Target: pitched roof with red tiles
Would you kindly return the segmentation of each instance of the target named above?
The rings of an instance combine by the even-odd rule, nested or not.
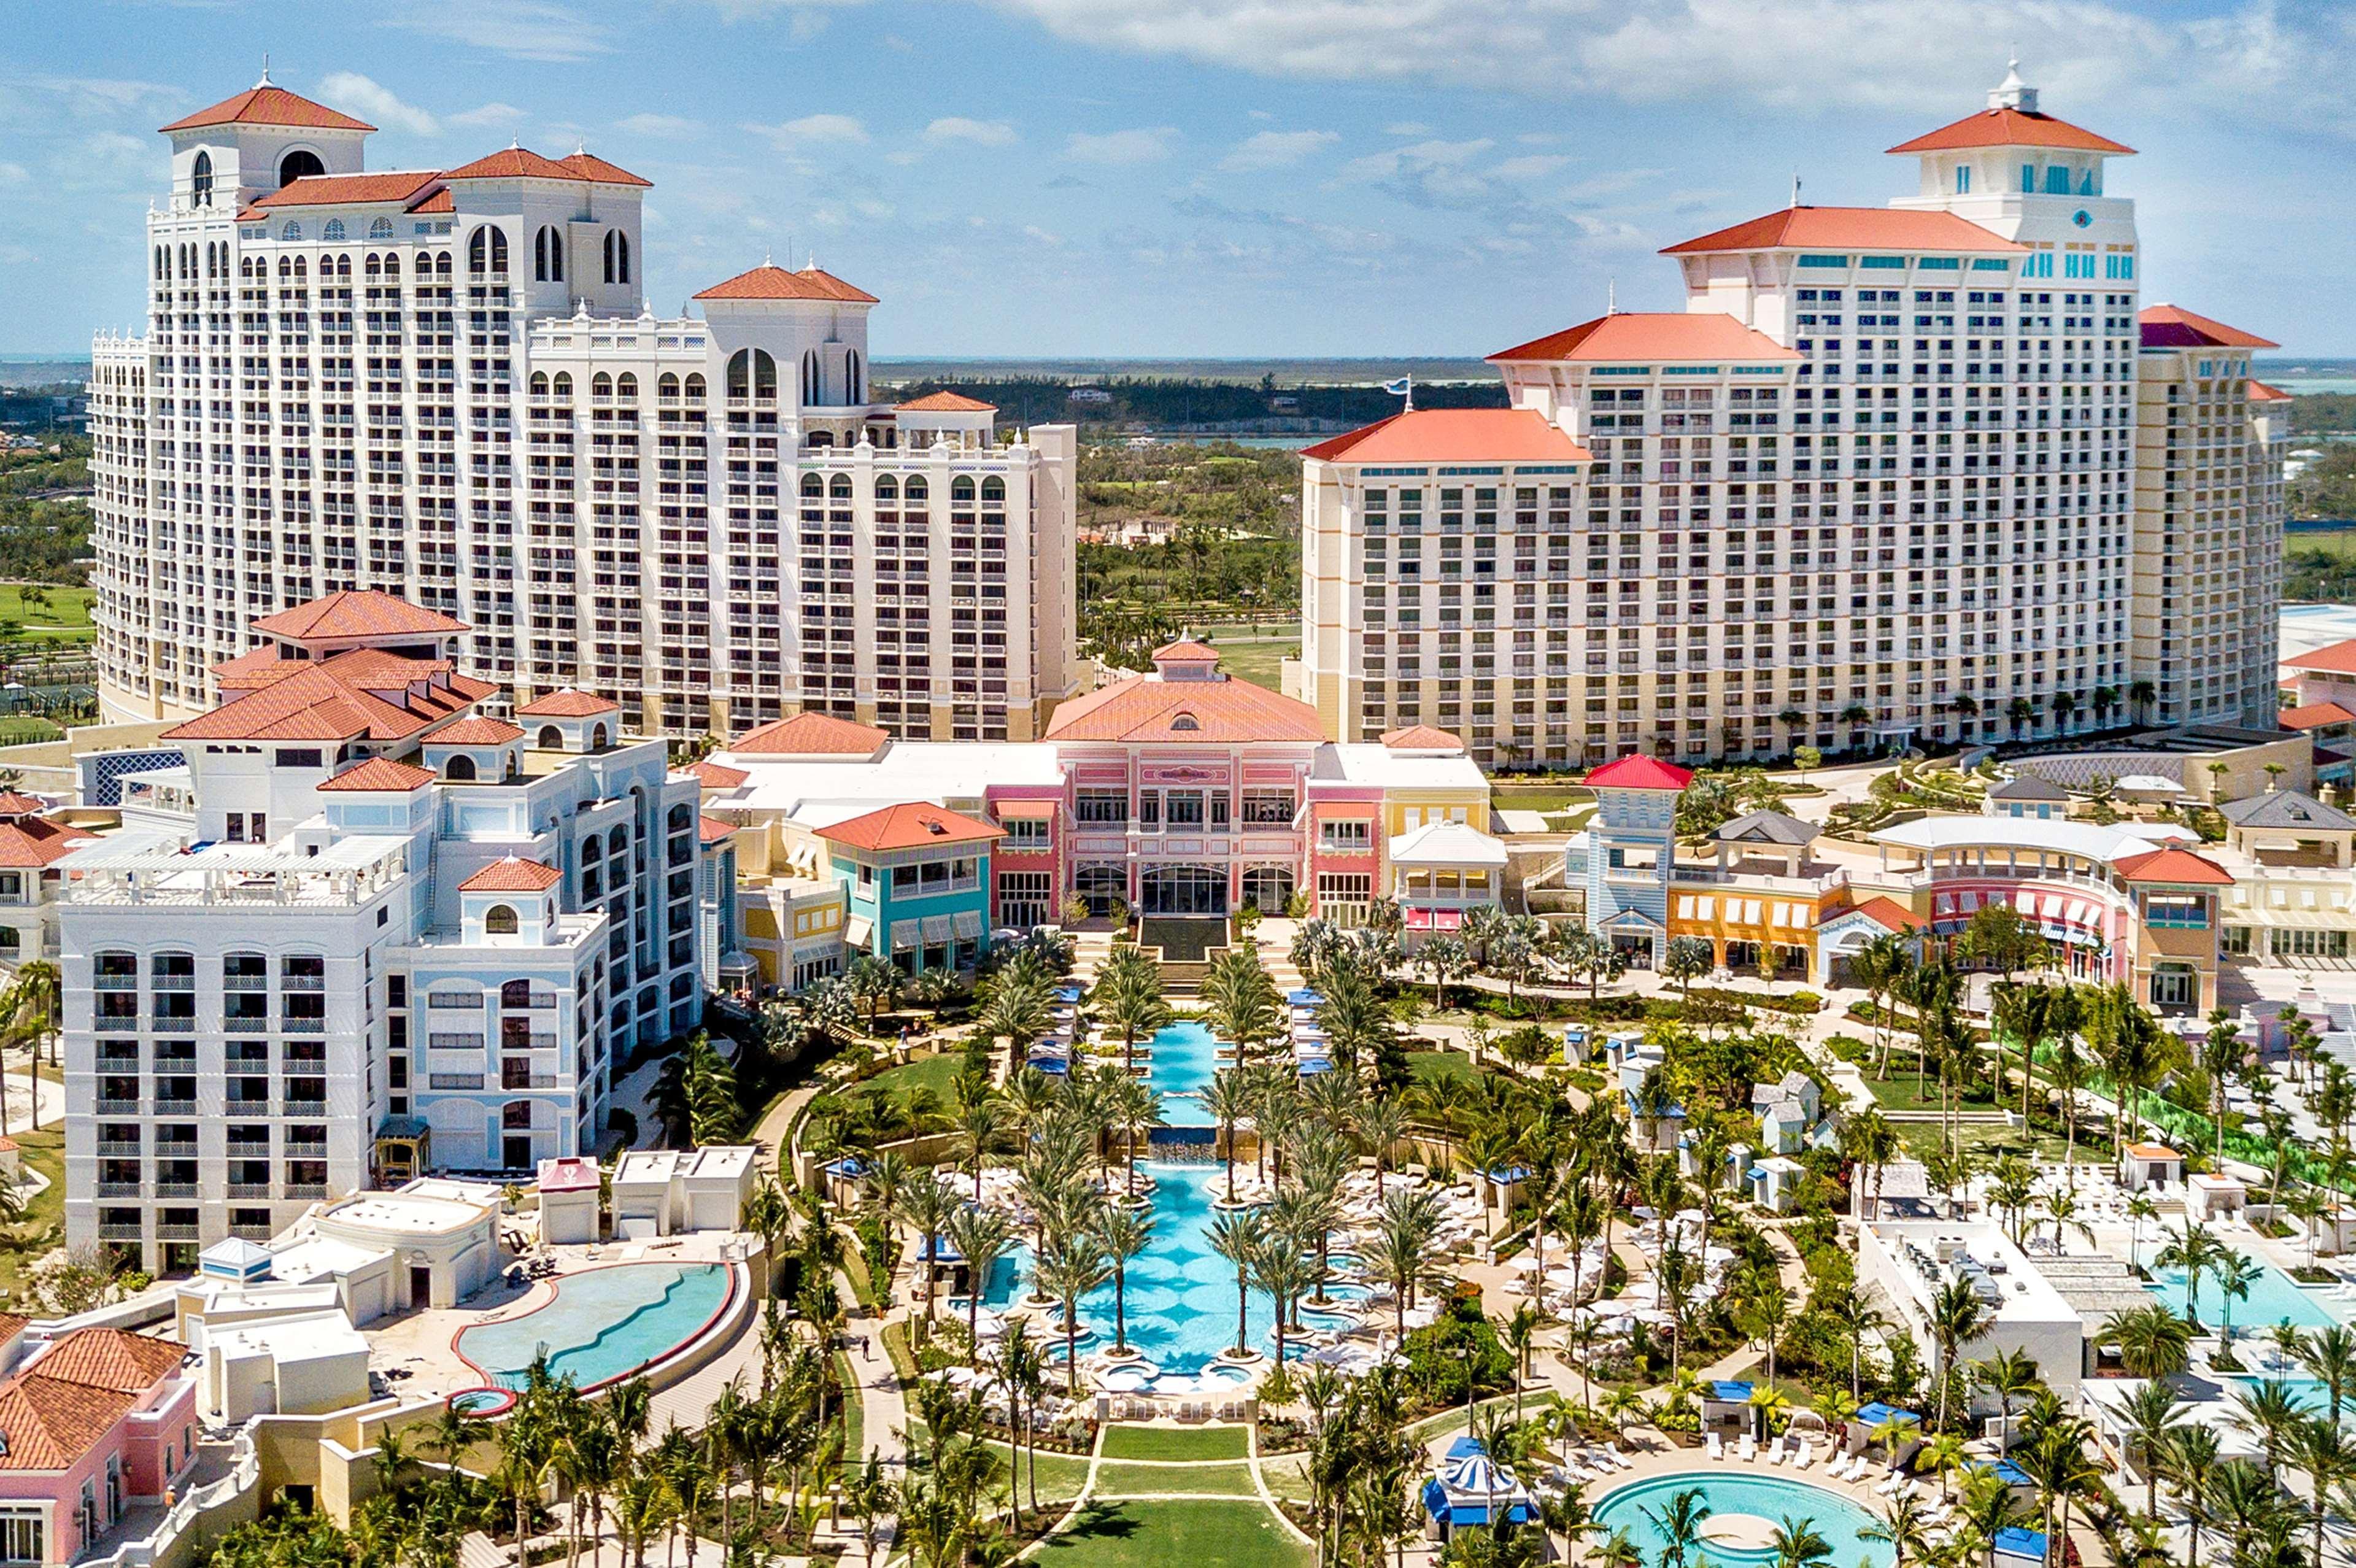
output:
[[[255,200],[253,210],[333,205],[406,204],[438,186],[442,177],[434,170],[305,177]]]
[[[707,815],[699,814],[699,835],[701,843],[711,844],[724,841],[732,836],[737,830],[737,824]]]
[[[1323,741],[1326,736],[1314,707],[1250,683],[1229,679],[1167,681],[1150,676],[1133,676],[1062,703],[1055,710],[1045,735],[1051,740],[1126,742],[1188,742]]]
[[[2277,716],[2281,728],[2294,730],[2306,730],[2356,722],[2356,714],[2333,702],[2319,702],[2281,711]]]
[[[996,405],[948,391],[937,391],[896,405],[897,412],[996,413]]]
[[[2305,653],[2280,659],[2278,663],[2284,668],[2319,672],[2356,674],[2356,638],[2329,644]]]
[[[551,693],[516,709],[519,715],[540,717],[584,717],[603,713],[618,711],[619,704],[616,701],[575,689],[564,688]]]
[[[508,178],[533,178],[581,183],[597,183],[581,167],[565,161],[552,159],[519,145],[512,145],[444,172],[442,177],[448,181]]]
[[[802,300],[874,304],[878,298],[812,265],[796,273],[766,263],[701,291],[691,297],[701,300]]]
[[[220,690],[252,689],[281,678],[285,672],[280,649],[276,644],[266,644],[215,664],[210,668]]]
[[[689,766],[684,771],[695,777],[703,789],[722,791],[736,789],[751,779],[751,772],[703,759]]]
[[[2165,302],[2146,307],[2137,314],[2142,349],[2197,348],[2234,348],[2272,349],[2279,347],[2277,343]]]
[[[2200,855],[2179,848],[2164,848],[2115,861],[2115,868],[2129,882],[2170,885],[2231,885],[2234,879],[2223,868]]]
[[[98,835],[82,829],[37,816],[26,816],[0,822],[0,868],[23,870],[47,867],[78,846],[95,841]]]
[[[1850,249],[2000,254],[2024,253],[2029,248],[2004,239],[1990,231],[1950,212],[1889,209],[1801,206],[1784,209],[1665,249],[1661,253],[1669,255],[1782,249]]]
[[[526,732],[517,725],[494,718],[477,716],[460,720],[438,729],[424,738],[427,746],[473,746],[505,745],[523,737]]]
[[[1682,791],[1693,778],[1690,770],[1644,753],[1634,751],[1590,771],[1584,781],[1590,788],[1603,788]]]
[[[159,127],[163,133],[234,124],[369,132],[378,127],[266,82]]]
[[[1304,457],[1356,464],[1403,462],[1537,462],[1580,464],[1591,462],[1591,454],[1533,410],[1491,409],[1411,410],[1303,449]]]
[[[651,188],[651,182],[584,150],[578,150],[557,162],[589,182]]]
[[[541,892],[562,881],[562,871],[540,862],[525,860],[510,855],[473,874],[458,885],[461,892]]]
[[[144,1394],[163,1378],[177,1370],[187,1348],[179,1342],[102,1327],[85,1327],[72,1331],[57,1341],[27,1369],[48,1379],[133,1394]]]
[[[378,590],[342,590],[253,621],[254,631],[295,641],[357,637],[442,635],[467,630],[466,623]]]
[[[2288,392],[2251,378],[2246,383],[2246,397],[2253,402],[2290,401],[2295,395]]]
[[[742,735],[728,749],[739,755],[869,757],[891,739],[883,730],[815,711],[806,712],[762,725]]]
[[[316,786],[318,791],[354,792],[408,792],[433,783],[439,777],[431,770],[404,764],[389,757],[378,757],[368,759]]]
[[[1192,638],[1181,638],[1154,650],[1149,659],[1154,663],[1216,664],[1220,656],[1209,644]]]
[[[454,195],[444,187],[434,191],[408,209],[419,213],[442,213],[454,212],[455,209]]]
[[[1631,313],[1607,315],[1488,356],[1490,361],[1623,362],[1646,360],[1698,361],[1739,359],[1750,361],[1797,361],[1801,355],[1721,312]]]
[[[857,849],[879,853],[926,846],[991,841],[1003,836],[1003,831],[994,825],[927,802],[910,802],[893,805],[819,830],[817,836]]]
[[[37,798],[13,790],[0,790],[0,818],[16,816],[37,815],[47,810],[45,804]]]
[[[0,1452],[0,1471],[53,1472],[70,1470],[107,1436],[137,1402],[135,1395],[26,1373],[0,1384],[0,1433],[6,1434],[5,1452]]]
[[[1380,738],[1381,744],[1387,749],[1419,750],[1462,750],[1463,742],[1454,734],[1430,725],[1418,725],[1385,732]]]
[[[1997,107],[1982,111],[1887,149],[1890,154],[1906,155],[1941,151],[2013,146],[2029,146],[2100,152],[2114,155],[2133,155],[2135,149],[2074,124],[2039,112],[2011,107]]]
[[[324,660],[239,657],[232,677],[222,682],[223,703],[209,713],[165,732],[164,739],[282,740],[402,739],[460,713],[498,690],[495,684],[450,672],[448,660],[403,659],[385,650],[352,650]]]
[[[1926,923],[1924,918],[1889,897],[1877,896],[1857,904],[1847,912],[1863,914],[1892,932],[1918,929]]]

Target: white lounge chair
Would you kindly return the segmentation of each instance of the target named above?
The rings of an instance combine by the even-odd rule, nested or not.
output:
[[[1815,1455],[1812,1444],[1805,1439],[1801,1439],[1793,1458],[1794,1468],[1803,1470],[1810,1468],[1815,1462]]]
[[[1766,1458],[1769,1465],[1779,1466],[1783,1464],[1786,1456],[1786,1445],[1782,1439],[1771,1439],[1766,1450]]]
[[[1873,1487],[1876,1495],[1887,1497],[1895,1495],[1906,1485],[1907,1477],[1899,1470],[1891,1468],[1881,1482]]]
[[[1705,1446],[1708,1457],[1713,1461],[1722,1461],[1725,1457],[1725,1451],[1721,1436],[1716,1433],[1707,1434]]]
[[[1758,1455],[1758,1445],[1754,1435],[1747,1432],[1740,1438],[1737,1449],[1736,1457],[1740,1463],[1749,1464],[1754,1462]]]
[[[1619,1441],[1615,1440],[1605,1445],[1604,1451],[1620,1468],[1633,1467],[1634,1461],[1621,1446]]]

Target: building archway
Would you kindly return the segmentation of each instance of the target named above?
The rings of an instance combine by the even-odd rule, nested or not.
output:
[[[1184,865],[1151,867],[1141,875],[1141,900],[1143,912],[1149,915],[1224,915],[1227,908],[1227,880],[1224,871],[1207,866]]]
[[[1283,916],[1295,889],[1295,879],[1291,867],[1280,865],[1252,866],[1243,873],[1242,893],[1245,903],[1254,907],[1264,916],[1280,917]]]

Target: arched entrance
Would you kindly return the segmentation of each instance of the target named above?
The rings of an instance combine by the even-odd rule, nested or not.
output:
[[[1141,894],[1143,911],[1150,915],[1225,915],[1227,905],[1227,883],[1224,871],[1194,865],[1150,867],[1142,874]]]
[[[1091,916],[1102,917],[1109,914],[1115,899],[1126,899],[1128,886],[1126,868],[1120,865],[1097,864],[1080,865],[1075,870],[1074,891],[1087,903]]]
[[[1248,868],[1244,873],[1242,886],[1243,900],[1267,917],[1282,917],[1293,893],[1295,885],[1293,872],[1288,865],[1267,865]]]

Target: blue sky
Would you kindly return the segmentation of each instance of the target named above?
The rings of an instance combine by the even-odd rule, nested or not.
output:
[[[2356,354],[2356,261],[2347,199],[2356,109],[2336,92],[2356,65],[2356,6],[2253,0],[370,0],[16,3],[0,89],[0,352],[80,351],[93,328],[140,320],[140,215],[166,179],[163,122],[252,84],[266,51],[275,81],[376,123],[371,167],[447,167],[514,141],[556,156],[582,144],[656,182],[648,200],[646,277],[659,311],[769,253],[818,262],[882,296],[871,338],[877,355],[1354,355],[1486,352],[1599,313],[1613,279],[1622,308],[1676,307],[1676,272],[1657,248],[1784,204],[1796,170],[1812,202],[1878,205],[1912,188],[1912,164],[1879,149],[1977,108],[2014,48],[2051,111],[2142,149],[2115,168],[2110,189],[2138,200],[2147,300],[2173,300],[2319,356]]]

